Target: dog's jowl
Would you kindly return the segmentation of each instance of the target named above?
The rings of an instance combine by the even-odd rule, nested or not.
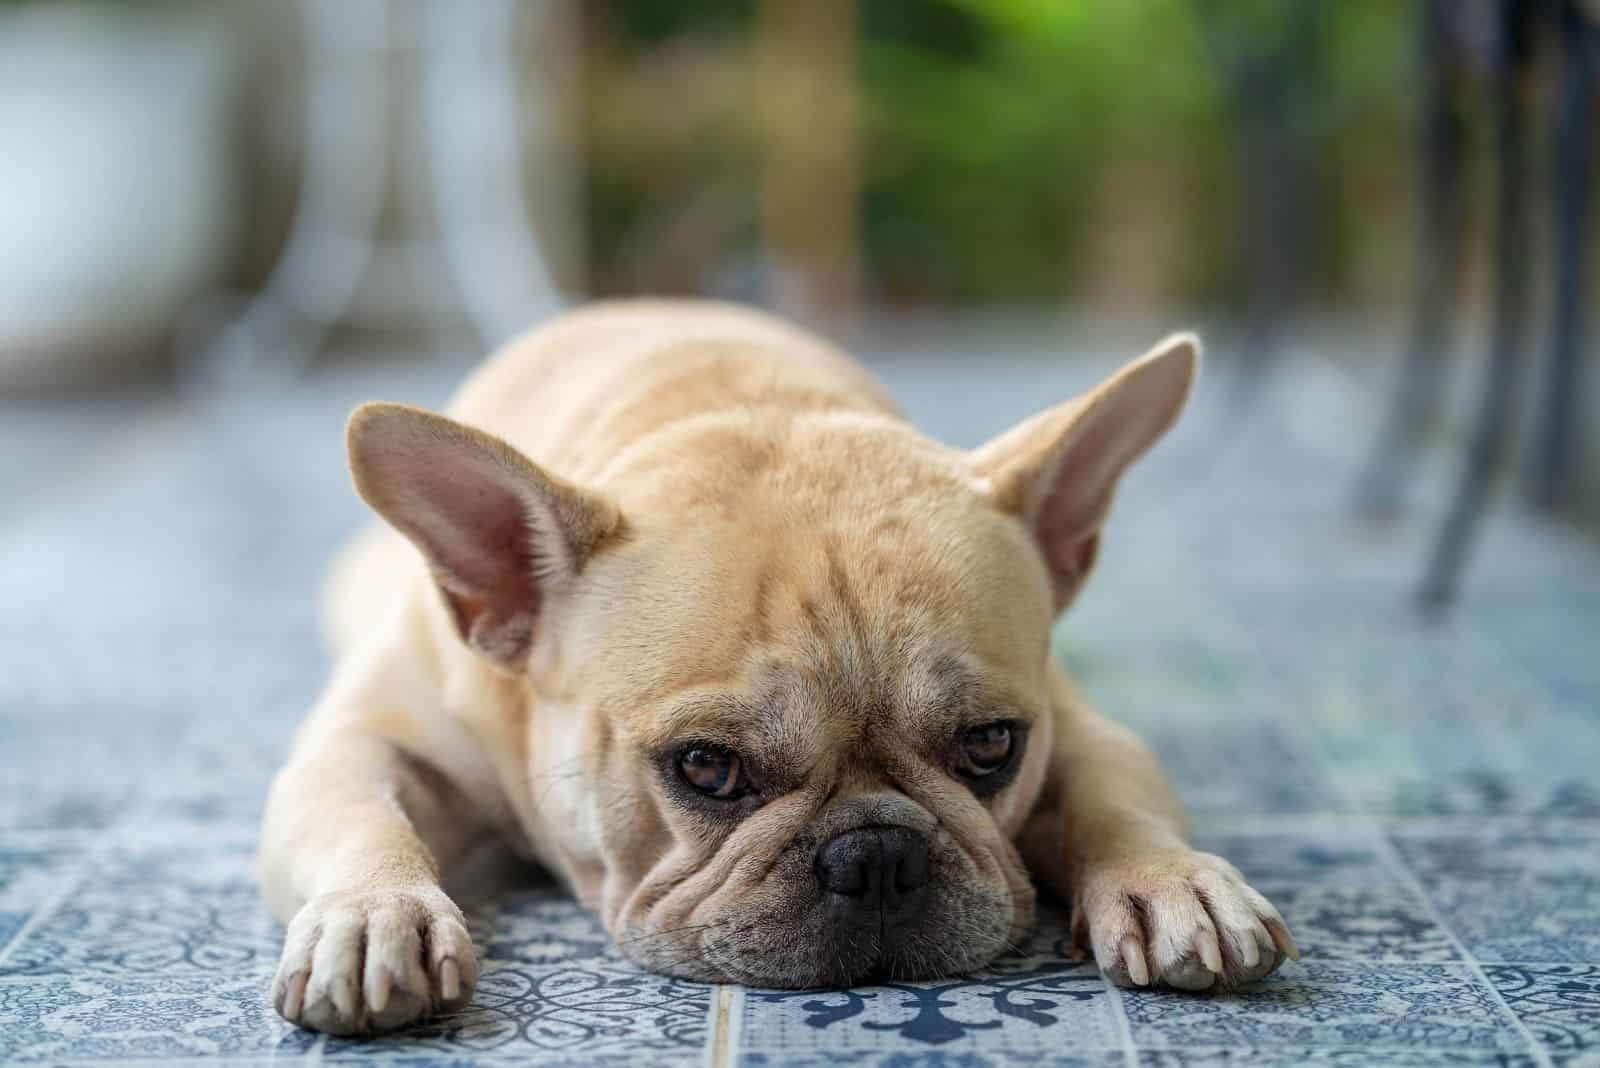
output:
[[[468,844],[493,834],[534,852],[643,966],[690,978],[783,988],[933,977],[983,966],[1029,929],[1038,883],[1072,902],[1074,938],[1116,982],[1197,989],[1255,980],[1296,950],[1278,913],[1224,860],[1187,847],[1177,806],[1153,758],[1138,740],[1085,705],[1050,652],[1050,628],[1087,579],[1118,479],[1177,419],[1197,368],[1197,341],[1174,335],[1091,392],[1044,411],[969,453],[920,437],[863,369],[824,342],[757,312],[709,303],[597,304],[530,333],[491,359],[460,389],[448,417],[389,403],[362,406],[348,423],[348,460],[357,491],[383,521],[349,547],[334,570],[325,611],[338,665],[271,791],[261,846],[264,893],[289,929],[272,996],[286,1019],[329,1033],[384,1031],[469,1002],[478,973],[474,944],[440,881]]]

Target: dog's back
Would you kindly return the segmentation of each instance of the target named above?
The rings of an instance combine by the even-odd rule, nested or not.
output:
[[[820,339],[763,312],[710,300],[615,300],[589,305],[535,328],[506,344],[467,379],[448,406],[450,416],[501,438],[555,475],[604,490],[617,474],[617,461],[642,439],[673,432],[686,424],[779,405],[789,412],[851,410],[898,418],[898,411],[886,391],[850,357]],[[372,606],[403,588],[395,578],[419,564],[414,550],[387,526],[376,523],[346,546],[333,567],[324,607],[325,630],[335,650],[344,653],[372,617]],[[720,457],[702,452],[701,461],[714,464]]]
[[[638,300],[597,303],[535,329],[508,344],[466,381],[450,405],[449,415],[501,437],[540,464],[562,476],[591,484],[604,473],[614,452],[675,421],[730,408],[779,403],[788,408],[846,408],[894,413],[894,404],[885,391],[848,356],[821,340],[760,311],[709,301]]]

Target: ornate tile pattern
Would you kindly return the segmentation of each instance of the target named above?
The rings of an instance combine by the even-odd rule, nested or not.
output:
[[[218,835],[214,829],[204,838],[189,836],[179,843],[154,835],[131,844],[117,844],[91,861],[76,885],[0,964],[0,976],[233,976],[268,973],[276,961],[280,936],[262,909],[251,866],[254,839],[240,834]]]
[[[894,984],[842,991],[790,992],[747,992],[742,1022],[746,1052],[779,1058],[792,1054],[891,1054],[895,1052],[1005,1054],[1019,1059],[1043,1057],[1068,1045],[1090,1049],[1115,1049],[1120,1041],[1110,995],[1093,967],[1055,960],[1033,962],[1013,973],[988,974],[943,982]]]
[[[1439,1049],[1522,1052],[1529,1046],[1496,996],[1464,965],[1416,965],[1404,967],[1303,962],[1241,993],[1206,997],[1175,997],[1159,992],[1134,991],[1124,998],[1135,1044],[1145,1047],[1256,1047],[1278,1045],[1357,1048],[1379,1057],[1384,1050]]]
[[[857,1050],[802,1054],[745,1053],[738,1062],[741,1068],[828,1068],[833,1065],[862,1066],[866,1068],[1027,1068],[1036,1064],[1048,1068],[1118,1068],[1126,1063],[1124,1053],[1113,1050],[1079,1052],[1075,1050],[1070,1043],[1059,1050],[1018,1052],[1009,1050],[958,1051],[901,1049],[890,1051]]]
[[[1550,1050],[1574,1054],[1600,1052],[1600,965],[1525,965],[1487,965],[1484,972],[1511,1008],[1525,1023],[1534,1036]]]
[[[522,1064],[557,1063],[637,1064],[644,1060],[669,1064],[696,1062],[702,1059],[712,990],[705,985],[662,979],[604,955],[576,963],[545,966],[494,964],[481,978],[473,1004],[461,1013],[423,1025],[402,1036],[366,1041],[330,1040],[323,1051],[326,1057],[359,1059],[384,1054],[453,1057],[485,1056],[512,1057]]]
[[[281,1055],[292,1057],[310,1051],[316,1039],[282,1023],[262,995],[260,975],[240,977],[196,976],[163,976],[159,978],[59,977],[28,983],[0,982],[0,1060],[9,1063],[145,1059],[170,1062],[182,1058]]]
[[[48,507],[0,517],[0,948],[0,1064],[263,1064],[775,1066],[1181,1068],[1201,1065],[1600,1068],[1600,664],[1583,639],[1600,633],[1600,552],[1549,527],[1509,514],[1489,526],[1462,606],[1449,628],[1418,627],[1401,606],[1430,526],[1422,520],[1377,535],[1346,523],[1338,496],[1350,473],[1348,410],[1318,411],[1316,395],[1240,428],[1204,395],[1173,447],[1157,451],[1120,496],[1096,578],[1059,632],[1057,645],[1094,699],[1152,741],[1192,810],[1200,845],[1230,857],[1287,914],[1305,957],[1255,988],[1217,996],[1117,991],[1068,954],[1056,910],[1021,950],[975,976],[838,991],[779,992],[707,987],[645,974],[621,958],[594,919],[536,875],[502,864],[463,877],[457,890],[486,961],[477,1000],[464,1012],[379,1041],[329,1040],[284,1026],[265,1000],[282,933],[262,909],[250,870],[260,804],[295,724],[326,670],[315,632],[315,593],[323,560],[361,515],[338,461],[342,417],[354,401],[381,394],[437,405],[455,377],[448,368],[415,376],[342,374],[247,409],[225,404],[119,423],[116,465],[97,465],[87,444],[51,471]],[[996,373],[992,363],[888,364],[919,422],[947,440],[968,444],[1038,405],[1038,380]],[[43,476],[0,457],[0,488],[42,495]],[[1051,391],[1070,392],[1093,372],[1068,363]]]
[[[1442,1068],[1447,1065],[1488,1068],[1536,1068],[1541,1062],[1535,1054],[1494,1051],[1373,1049],[1369,1047],[1343,1047],[1331,1046],[1291,1047],[1282,1048],[1198,1047],[1181,1050],[1145,1050],[1137,1054],[1139,1068],[1216,1068],[1226,1066],[1257,1068],[1296,1068],[1303,1065],[1361,1068],[1378,1063],[1390,1068]]]
[[[1229,858],[1278,906],[1290,924],[1305,959],[1356,962],[1442,962],[1462,959],[1450,934],[1437,922],[1427,901],[1387,857],[1377,832],[1341,822],[1307,826],[1290,833],[1200,833],[1195,839],[1201,847]]]
[[[1463,944],[1481,961],[1521,963],[1600,962],[1600,825],[1545,820],[1436,828],[1413,827],[1395,831],[1394,840]]]
[[[14,834],[0,836],[0,955],[25,925],[65,884],[82,855],[84,847],[71,839]]]

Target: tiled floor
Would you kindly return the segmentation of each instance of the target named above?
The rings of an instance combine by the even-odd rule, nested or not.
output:
[[[1600,551],[1523,515],[1503,514],[1490,524],[1460,612],[1446,627],[1421,627],[1403,609],[1427,523],[1363,531],[1342,514],[1353,454],[1373,418],[1369,401],[1317,364],[1294,365],[1246,420],[1217,409],[1215,383],[1181,431],[1125,487],[1096,581],[1060,630],[1060,647],[1093,695],[1157,746],[1191,806],[1199,839],[1232,857],[1287,913],[1305,957],[1255,989],[1218,997],[1117,991],[1063,954],[1061,917],[1050,915],[1025,950],[979,975],[937,983],[781,995],[663,980],[623,963],[594,922],[534,875],[500,872],[466,890],[487,968],[473,1007],[413,1033],[368,1043],[318,1038],[283,1025],[264,996],[281,935],[256,898],[250,853],[264,787],[325,667],[313,629],[313,596],[323,558],[361,516],[339,464],[340,419],[353,401],[375,396],[438,403],[450,373],[395,369],[342,373],[247,403],[107,405],[88,414],[0,413],[0,575],[0,1063],[404,1061],[408,1064],[1017,1065],[1599,1065],[1600,1053]],[[925,427],[964,445],[1089,380],[1102,364],[988,356],[923,364],[886,352],[879,367]]]

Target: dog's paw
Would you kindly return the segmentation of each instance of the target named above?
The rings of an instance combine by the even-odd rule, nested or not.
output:
[[[1089,869],[1073,900],[1073,936],[1075,947],[1090,949],[1103,973],[1120,986],[1166,985],[1185,990],[1203,990],[1249,983],[1272,973],[1285,957],[1298,960],[1298,950],[1278,909],[1247,884],[1239,871],[1221,857],[1182,849],[1124,859]]]
[[[337,1035],[364,1034],[394,1030],[438,1012],[459,1008],[469,1001],[478,977],[478,959],[460,909],[437,887],[417,890],[384,890],[327,894],[307,902],[291,921],[272,991],[274,1006],[285,1019],[305,1028]]]

